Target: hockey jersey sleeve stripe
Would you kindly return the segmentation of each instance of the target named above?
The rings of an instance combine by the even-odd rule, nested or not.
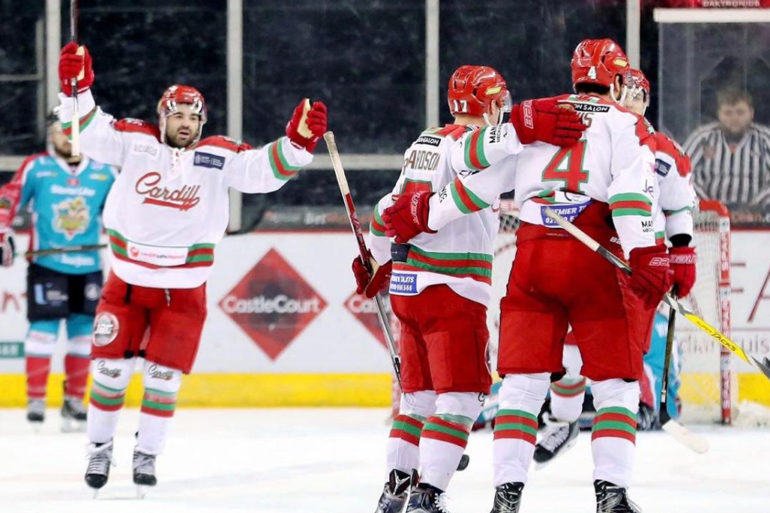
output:
[[[80,119],[79,127],[80,131],[84,131],[88,127],[95,117],[97,112],[97,107],[94,107],[93,109],[83,116]],[[63,122],[62,125],[62,133],[70,138],[72,130],[71,126],[71,122]]]
[[[465,214],[472,213],[483,209],[489,207],[489,204],[484,201],[463,185],[459,178],[456,178],[450,185],[450,191],[453,200],[458,209]]]
[[[385,232],[386,227],[378,211],[377,206],[375,206],[373,213],[372,220],[370,226],[370,231],[373,235],[381,237],[386,235]]]
[[[301,166],[293,166],[289,165],[283,150],[283,139],[280,139],[271,144],[269,151],[269,162],[275,177],[281,180],[288,180],[296,176]]]
[[[484,138],[486,134],[487,127],[482,128],[482,129],[474,131],[471,135],[465,148],[465,163],[470,169],[479,170],[485,169],[490,166],[484,151]]]
[[[645,217],[651,217],[652,213],[652,203],[648,197],[642,194],[634,193],[617,194],[609,198],[609,205],[614,217],[633,215],[637,215]]]

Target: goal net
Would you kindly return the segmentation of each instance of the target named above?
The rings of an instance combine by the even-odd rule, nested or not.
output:
[[[682,421],[691,423],[720,422],[728,424],[738,415],[737,399],[738,395],[737,375],[731,368],[733,355],[712,338],[680,316],[676,324],[677,355],[681,363],[681,381]],[[730,213],[725,206],[715,201],[701,201],[694,213],[694,235],[698,258],[696,283],[690,295],[683,300],[688,307],[710,324],[729,337],[730,333]],[[516,248],[517,211],[510,200],[501,203],[501,221],[495,248],[492,276],[493,297],[489,308],[488,323],[490,333],[491,361],[495,363],[499,328],[499,301],[504,294]]]

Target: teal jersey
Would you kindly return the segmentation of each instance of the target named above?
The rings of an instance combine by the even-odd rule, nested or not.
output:
[[[29,205],[32,212],[33,220],[30,249],[34,250],[98,244],[102,229],[101,214],[106,197],[116,177],[116,169],[85,157],[78,166],[71,166],[62,159],[46,152],[29,157],[20,168],[22,187],[19,208]],[[67,274],[82,274],[100,270],[100,261],[98,250],[55,254],[32,258],[32,262],[44,267]]]

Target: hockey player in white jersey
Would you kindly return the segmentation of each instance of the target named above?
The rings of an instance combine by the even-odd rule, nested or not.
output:
[[[551,381],[562,373],[562,347],[568,324],[572,327],[583,358],[583,374],[592,379],[597,414],[593,427],[594,485],[598,513],[638,512],[627,496],[633,464],[642,355],[650,335],[655,307],[672,282],[666,246],[656,244],[652,217],[657,197],[654,170],[654,132],[644,120],[618,104],[628,61],[620,46],[608,39],[581,41],[572,55],[572,74],[576,95],[565,95],[555,98],[567,108],[574,108],[588,125],[582,140],[568,149],[535,142],[513,156],[505,156],[505,135],[465,136],[459,152],[483,152],[488,160],[463,182],[469,196],[488,203],[504,191],[515,188],[522,223],[517,232],[517,253],[501,308],[498,373],[504,377],[499,396],[500,408],[495,420],[493,513],[517,513],[535,446],[538,415]],[[389,223],[390,211],[385,212],[386,225],[407,237],[413,232],[436,231],[464,214],[451,198],[451,192],[447,186],[422,202],[408,196],[399,197],[391,211],[410,210],[405,229]],[[629,259],[633,274],[627,276],[558,227],[544,209],[549,207],[581,228],[615,254]]]
[[[405,152],[403,170],[393,190],[375,206],[370,241],[375,273],[370,275],[360,256],[352,262],[359,292],[371,298],[390,280],[391,305],[402,326],[399,340],[402,366],[402,393],[399,413],[394,419],[387,450],[388,478],[376,509],[377,513],[400,513],[408,499],[406,512],[443,512],[443,495],[464,451],[473,421],[481,409],[480,397],[489,392],[491,379],[486,359],[487,340],[486,311],[490,293],[493,242],[498,229],[498,217],[493,208],[496,198],[483,202],[468,192],[462,184],[484,154],[471,154],[468,161],[451,162],[450,151],[455,141],[475,125],[484,133],[519,132],[508,138],[513,153],[521,150],[523,143],[539,139],[568,146],[579,138],[584,127],[575,113],[557,108],[554,101],[538,102],[525,120],[518,105],[512,113],[513,124],[499,125],[504,112],[510,110],[510,97],[504,80],[493,68],[482,66],[462,66],[453,73],[448,86],[448,103],[455,123],[424,131]],[[471,213],[439,231],[421,234],[405,245],[400,237],[391,246],[381,213],[393,203],[393,196],[411,195],[419,200],[447,186],[460,207]]]
[[[669,242],[670,265],[674,273],[673,279],[676,293],[681,297],[688,295],[695,282],[696,257],[693,243],[693,226],[692,211],[695,201],[695,192],[691,183],[692,176],[689,158],[673,140],[658,130],[654,136],[656,141],[655,168],[660,197],[654,217],[656,243],[663,243],[666,238]],[[587,380],[580,374],[581,358],[573,337],[569,337],[564,347],[564,366],[567,374],[560,380],[551,384],[550,414],[547,418],[548,426],[534,453],[534,460],[542,465],[571,447],[578,432],[577,422],[582,410]],[[649,82],[641,70],[629,68],[625,74],[624,85],[624,105],[634,113],[643,116],[649,104],[651,90]],[[651,429],[650,422],[655,420],[656,401],[654,395],[654,380],[649,377],[653,366],[645,364],[645,371],[640,381],[641,391],[639,429]],[[662,370],[662,364],[654,366]]]
[[[156,485],[155,458],[163,450],[183,373],[191,372],[206,315],[205,284],[213,266],[215,244],[222,238],[228,221],[228,188],[250,193],[266,193],[279,189],[312,160],[312,152],[326,128],[326,107],[320,102],[301,101],[286,127],[286,135],[258,149],[222,136],[200,137],[208,116],[204,97],[193,86],[173,85],[164,92],[157,106],[158,126],[134,119],[116,120],[96,106],[90,88],[95,78],[87,48],[79,56],[77,44],[71,43],[63,47],[58,68],[62,87],[60,117],[68,133],[73,113],[70,81],[79,76],[77,102],[80,118],[80,141],[82,152],[94,158],[119,167],[121,171],[105,202],[104,219],[113,257],[111,273],[105,285],[95,318],[92,354],[93,385],[87,424],[90,457],[85,477],[88,486],[98,490],[107,482],[113,448],[112,439],[137,356],[146,359],[143,377],[144,391],[133,461],[133,481],[138,485]]]

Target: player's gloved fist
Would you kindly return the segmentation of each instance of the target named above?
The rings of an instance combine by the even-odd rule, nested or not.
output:
[[[286,127],[286,134],[293,144],[297,146],[305,149],[309,152],[313,152],[319,140],[327,129],[327,109],[324,103],[320,101],[316,101],[311,105],[309,100],[305,98],[296,107],[291,118]]]
[[[12,236],[12,232],[10,230],[6,231],[0,231],[0,266],[7,267],[11,266],[13,262],[15,247],[14,240]]]
[[[656,246],[636,248],[630,252],[630,265],[632,272],[630,277],[629,286],[633,292],[643,300],[647,308],[655,308],[671,287],[673,280],[673,273],[670,266],[670,258],[665,246],[661,244]]]
[[[77,88],[79,94],[90,88],[94,81],[94,75],[92,65],[92,60],[90,54],[85,46],[79,46],[74,42],[70,42],[63,47],[60,54],[59,69],[59,77],[61,84],[62,92],[69,97],[72,93],[72,80],[77,78]]]
[[[389,283],[392,270],[392,261],[388,261],[385,265],[378,266],[376,262],[369,251],[368,257],[372,269],[376,269],[373,273],[367,265],[365,265],[360,255],[353,260],[352,269],[356,280],[357,288],[356,292],[363,295],[368,298],[373,297]]]
[[[669,249],[670,259],[670,265],[673,272],[673,282],[677,288],[677,296],[684,297],[689,294],[696,280],[696,255],[694,247],[681,246],[683,247],[673,247]]]
[[[520,141],[524,144],[529,144],[536,141],[540,141],[564,147],[573,145],[580,139],[586,127],[571,105],[566,103],[560,103],[553,97],[533,100],[528,100],[513,106],[510,116],[510,121],[514,126]]]
[[[429,200],[432,193],[425,191],[412,192],[398,195],[394,204],[383,212],[382,217],[386,230],[386,234],[390,237],[395,237],[396,243],[405,243],[420,233],[437,233],[428,227],[429,207]]]

